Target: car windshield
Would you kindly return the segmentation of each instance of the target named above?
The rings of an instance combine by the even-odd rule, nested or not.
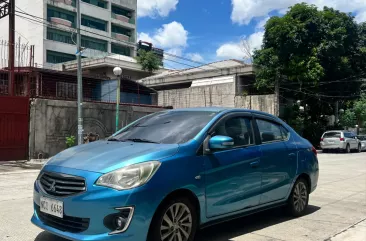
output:
[[[166,111],[164,112],[159,112],[140,119],[130,127],[126,128],[116,135],[110,138],[109,140],[118,141],[128,141],[154,143],[173,144],[179,144],[184,143],[194,138],[209,122],[218,112],[200,111]]]
[[[357,138],[362,141],[366,141],[366,136],[358,136]]]
[[[339,138],[341,137],[341,133],[339,132],[328,132],[324,134],[323,138]]]

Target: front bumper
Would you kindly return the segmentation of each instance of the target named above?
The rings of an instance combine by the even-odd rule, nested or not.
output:
[[[37,180],[35,183],[34,200],[35,210],[31,222],[37,226],[58,236],[72,240],[86,240],[95,241],[99,240],[114,241],[144,241],[146,240],[151,220],[161,200],[156,197],[159,195],[150,195],[154,190],[150,187],[148,193],[147,188],[142,187],[131,190],[121,191],[94,185],[95,181],[103,174],[78,170],[74,169],[51,166],[46,166],[44,170],[50,172],[55,172],[84,177],[86,180],[87,191],[76,195],[62,198],[50,196],[41,189]],[[63,231],[45,224],[37,213],[37,206],[40,206],[40,197],[42,196],[58,200],[63,202],[65,216],[84,218],[89,219],[89,226],[85,231],[77,233]],[[115,208],[134,207],[134,213],[129,226],[125,232],[117,234],[110,234],[113,230],[106,227],[103,222],[105,217],[109,215],[119,213]]]

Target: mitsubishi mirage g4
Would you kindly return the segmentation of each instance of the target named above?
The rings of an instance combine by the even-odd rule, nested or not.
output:
[[[265,113],[242,109],[198,108],[193,109],[169,110],[148,115],[132,123],[105,140],[78,146],[68,149],[51,158],[43,168],[34,184],[34,213],[31,220],[33,224],[47,231],[70,240],[141,241],[193,241],[197,230],[216,223],[254,213],[265,209],[283,206],[294,216],[302,216],[308,207],[309,195],[317,186],[319,171],[316,151],[310,143],[301,137],[285,123],[276,117]]]

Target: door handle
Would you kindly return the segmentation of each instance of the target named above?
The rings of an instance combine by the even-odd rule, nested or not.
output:
[[[251,162],[250,165],[252,168],[256,168],[259,167],[260,162],[258,161],[254,161],[256,162]]]

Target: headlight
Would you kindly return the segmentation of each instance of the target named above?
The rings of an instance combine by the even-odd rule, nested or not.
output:
[[[119,190],[123,190],[135,188],[144,184],[148,182],[160,167],[161,163],[157,161],[150,161],[152,162],[138,163],[140,164],[131,165],[103,175],[97,180],[96,185],[108,187]]]

